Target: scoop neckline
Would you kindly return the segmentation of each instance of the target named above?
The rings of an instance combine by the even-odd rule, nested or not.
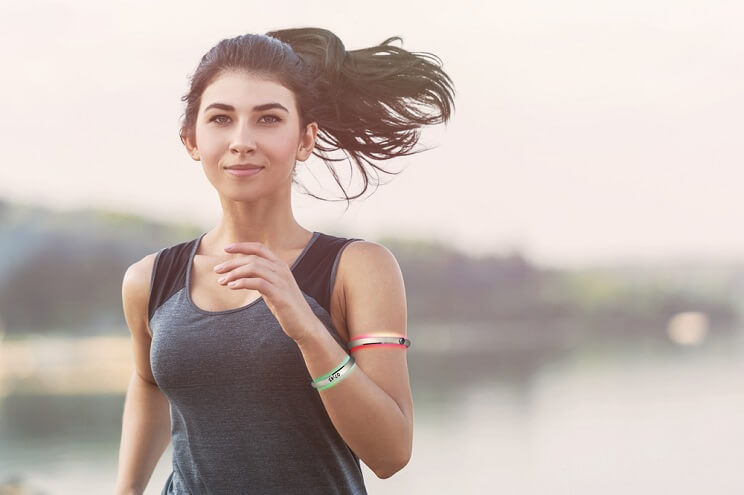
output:
[[[191,307],[195,310],[201,313],[211,315],[228,314],[246,309],[264,300],[262,295],[253,301],[243,306],[217,311],[212,311],[201,308],[197,306],[191,297],[190,289],[191,281],[191,271],[195,255],[202,238],[206,235],[206,231],[195,240],[188,258],[185,284],[186,296]],[[295,260],[290,267],[291,272],[296,267],[321,233],[317,231],[313,231],[313,235],[305,246],[300,254]]]

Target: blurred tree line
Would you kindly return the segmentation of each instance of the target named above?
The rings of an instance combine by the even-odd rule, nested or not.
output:
[[[533,332],[538,339],[561,331],[590,333],[583,337],[614,335],[662,338],[667,319],[682,311],[697,311],[708,315],[714,332],[730,332],[739,324],[737,299],[741,294],[742,269],[733,269],[716,278],[714,283],[701,284],[699,275],[684,283],[670,283],[660,268],[656,276],[653,267],[612,267],[581,270],[560,270],[535,266],[518,253],[475,258],[444,244],[385,238],[378,240],[396,255],[406,283],[409,323],[451,322],[457,327],[476,325],[493,332],[506,331]],[[9,335],[17,332],[62,333],[80,335],[127,332],[121,305],[121,283],[126,268],[149,253],[196,237],[203,232],[197,226],[162,224],[133,215],[96,210],[58,212],[0,201],[0,321]]]

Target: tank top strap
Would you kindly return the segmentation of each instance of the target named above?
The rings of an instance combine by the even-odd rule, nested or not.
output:
[[[185,285],[186,275],[190,254],[194,245],[199,238],[194,239],[161,249],[156,255],[153,267],[150,286],[150,294],[148,304],[148,322],[151,320],[156,310]]]
[[[337,269],[341,254],[347,245],[354,241],[365,240],[360,238],[347,238],[321,233],[319,236],[294,269],[293,273],[300,289],[317,301],[320,306],[330,315],[330,302],[336,276]]]

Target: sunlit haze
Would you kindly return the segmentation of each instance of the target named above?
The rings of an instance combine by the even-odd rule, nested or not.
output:
[[[741,116],[744,112],[743,4],[722,1],[536,2],[377,2],[373,5],[350,2],[297,2],[182,2],[63,2],[6,0],[0,10],[0,37],[3,46],[2,115],[0,126],[4,162],[0,170],[0,197],[62,208],[101,207],[213,227],[219,214],[219,202],[199,163],[190,160],[177,135],[188,80],[203,54],[222,38],[289,27],[320,26],[336,32],[349,50],[366,47],[399,34],[406,49],[437,54],[454,81],[456,112],[450,124],[424,130],[422,144],[435,147],[431,151],[381,164],[403,174],[381,177],[386,184],[344,214],[344,202],[330,203],[295,194],[295,218],[309,230],[333,229],[355,237],[374,238],[385,234],[439,239],[472,253],[520,251],[539,264],[579,265],[637,258],[714,257],[738,258],[744,250],[744,231],[735,224],[744,182]],[[341,197],[323,163],[313,158],[297,176],[315,195]],[[340,175],[348,178],[348,163],[338,163]]]

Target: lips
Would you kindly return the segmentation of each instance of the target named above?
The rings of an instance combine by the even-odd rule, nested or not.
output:
[[[250,170],[264,168],[262,167],[257,165],[251,164],[238,164],[226,167],[224,167],[228,169],[239,170]]]

